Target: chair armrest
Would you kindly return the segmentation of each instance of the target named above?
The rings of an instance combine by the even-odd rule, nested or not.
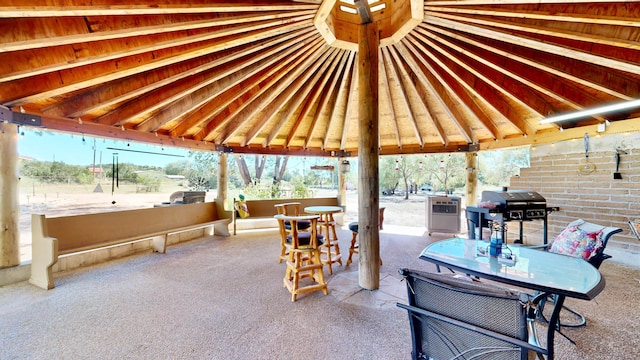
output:
[[[549,244],[543,244],[539,245],[527,246],[525,247],[532,249],[547,249],[551,246],[550,242]]]

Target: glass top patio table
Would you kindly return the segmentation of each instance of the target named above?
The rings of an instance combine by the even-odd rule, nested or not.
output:
[[[487,256],[478,254],[478,247],[489,246],[488,242],[458,238],[450,238],[430,244],[422,252],[419,258],[470,275],[541,292],[538,296],[557,295],[551,315],[549,319],[549,324],[558,324],[560,310],[566,297],[590,300],[599,294],[605,287],[605,281],[598,270],[585,260],[517,245],[509,245],[508,250],[503,248],[503,252],[511,250],[511,254],[515,256],[515,263],[501,261],[496,257]],[[548,325],[547,330],[547,360],[554,360],[554,334],[556,329],[556,325]]]
[[[422,251],[420,258],[427,261],[462,272],[483,278],[525,288],[558,295],[587,300],[595,298],[605,287],[605,281],[598,270],[586,261],[582,259],[553,253],[539,249],[534,249],[522,246],[512,245],[507,246],[515,256],[515,263],[504,263],[495,257],[477,255],[477,240],[470,240],[462,238],[450,238],[430,244]],[[489,242],[483,242],[488,246]]]
[[[343,208],[338,206],[308,206],[304,208],[305,213],[318,214],[331,214],[338,213],[343,211]]]

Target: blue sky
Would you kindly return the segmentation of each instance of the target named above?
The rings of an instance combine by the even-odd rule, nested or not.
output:
[[[189,150],[175,147],[164,147],[148,144],[107,139],[84,136],[86,141],[82,141],[83,136],[51,131],[47,131],[26,127],[20,127],[20,132],[24,132],[24,136],[18,137],[18,152],[20,156],[32,158],[41,161],[56,161],[71,165],[92,166],[94,159],[93,143],[95,138],[96,149],[95,154],[95,162],[97,166],[113,163],[113,153],[118,153],[118,162],[161,167],[173,162],[190,161]],[[296,171],[302,174],[309,171],[311,165],[338,165],[336,158],[314,157],[298,157],[294,156],[289,159],[287,167],[290,171]],[[352,172],[357,171],[357,163],[356,159],[350,159],[352,166]]]
[[[83,136],[56,132],[25,128],[19,130],[25,134],[18,139],[18,151],[19,155],[42,161],[57,161],[73,165],[92,166],[94,159],[94,153],[93,149],[94,141],[96,146],[95,157],[96,166],[100,165],[100,158],[103,164],[112,164],[113,153],[118,153],[118,159],[120,163],[131,163],[139,165],[146,165],[163,167],[172,162],[188,161],[188,150],[179,148],[167,147],[162,148],[154,145],[121,141],[84,136],[85,142],[82,141]]]

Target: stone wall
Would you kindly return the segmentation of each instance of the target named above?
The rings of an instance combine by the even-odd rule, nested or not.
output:
[[[628,223],[629,219],[640,219],[640,134],[636,133],[590,136],[590,147],[588,161],[595,165],[595,171],[589,174],[580,174],[579,167],[587,162],[583,138],[554,144],[532,147],[530,167],[521,169],[520,176],[513,177],[510,182],[510,190],[535,190],[547,199],[547,206],[556,206],[561,209],[548,215],[548,237],[550,241],[570,222],[579,218],[595,223],[623,228],[623,232],[613,236],[607,247],[607,253],[614,256],[612,261],[640,268],[640,242],[631,231]],[[525,240],[530,243],[541,243],[542,221],[524,223]],[[627,154],[622,154],[619,171],[623,179],[614,179],[616,149],[622,149]],[[511,222],[509,232],[517,231],[518,224]]]

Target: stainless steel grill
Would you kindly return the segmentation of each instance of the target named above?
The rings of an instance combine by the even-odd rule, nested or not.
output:
[[[524,190],[510,190],[508,191],[483,191],[482,196],[482,202],[490,202],[496,205],[495,210],[503,215],[503,221],[521,221],[538,220],[546,218],[547,211],[546,200],[542,195],[534,191]]]
[[[545,198],[537,192],[528,190],[510,190],[504,189],[501,191],[483,191],[479,207],[467,207],[467,220],[470,233],[470,238],[475,238],[475,227],[489,227],[488,221],[499,222],[504,229],[505,222],[515,221],[519,221],[519,238],[514,240],[515,243],[521,243],[523,238],[523,221],[543,220],[544,224],[544,243],[547,244],[547,216],[550,212],[559,210],[557,207],[548,207]],[[506,235],[503,230],[503,239],[506,239]]]

